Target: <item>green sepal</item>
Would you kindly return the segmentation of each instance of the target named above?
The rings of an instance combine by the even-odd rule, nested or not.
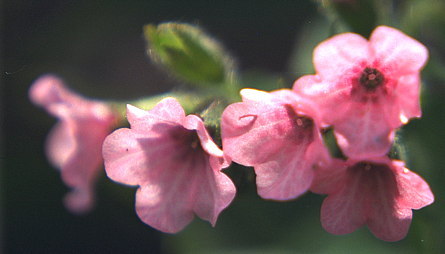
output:
[[[388,152],[388,157],[392,159],[401,160],[407,162],[408,162],[407,150],[406,149],[405,143],[403,140],[403,134],[402,130],[398,130],[396,133],[393,144],[389,153]]]
[[[221,45],[203,32],[200,28],[188,24],[174,23],[163,23],[157,26],[151,24],[144,26],[144,36],[147,42],[147,52],[153,61],[164,67],[177,78],[190,84],[199,86],[224,85],[232,81],[234,74],[234,62],[223,49]]]
[[[332,157],[337,158],[346,159],[346,157],[342,152],[337,142],[337,140],[334,134],[333,128],[330,128],[322,130],[322,135],[324,142],[330,153]]]

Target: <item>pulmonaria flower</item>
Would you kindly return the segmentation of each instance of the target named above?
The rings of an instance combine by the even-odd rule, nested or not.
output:
[[[407,169],[402,161],[397,161],[382,157],[362,161],[358,160],[334,160],[330,166],[318,169],[311,190],[316,193],[328,195],[321,206],[321,223],[326,231],[338,235],[351,233],[365,224],[375,236],[386,241],[397,241],[403,239],[407,234],[412,218],[412,209],[419,209],[434,202],[434,197],[428,185],[421,177]]]
[[[312,106],[310,102],[299,97],[290,90],[280,90],[269,93],[252,89],[243,89],[241,93],[243,102],[231,104],[225,110],[222,115],[221,121],[223,149],[228,157],[234,161],[246,166],[253,166],[256,174],[257,193],[263,198],[267,199],[286,200],[295,198],[307,191],[313,181],[313,168],[329,161],[329,154],[323,143],[319,130],[319,122],[316,110]]]
[[[333,125],[338,142],[344,154],[355,159],[385,155],[389,150],[393,140],[394,129],[408,122],[409,118],[421,116],[419,101],[420,80],[419,73],[426,61],[428,56],[427,50],[422,44],[393,28],[382,26],[375,29],[371,35],[369,41],[357,34],[347,33],[337,35],[321,43],[315,48],[313,58],[314,64],[317,74],[303,76],[294,83],[294,91],[311,99],[319,105],[323,124]]]
[[[181,230],[192,221],[194,214],[214,225],[220,212],[229,205],[235,196],[236,190],[232,181],[220,170],[229,165],[224,159],[223,152],[215,144],[206,129],[202,120],[196,115],[185,116],[184,110],[174,98],[167,98],[159,102],[151,111],[145,111],[130,105],[127,106],[127,117],[131,128],[118,129],[106,138],[103,147],[103,154],[107,176],[115,181],[126,184],[139,186],[136,195],[136,211],[141,220],[147,224],[161,231],[169,233],[175,233]]]
[[[106,136],[111,133],[111,129],[115,124],[117,117],[107,105],[101,102],[89,100],[82,97],[67,89],[59,78],[52,75],[45,75],[34,82],[29,91],[30,98],[33,103],[46,109],[48,113],[58,118],[59,122],[54,126],[47,139],[46,146],[46,154],[52,164],[57,168],[61,170],[61,176],[66,185],[73,189],[65,198],[65,206],[71,211],[75,213],[82,213],[90,210],[94,202],[93,186],[96,178],[101,169],[102,161],[101,151],[102,143]]]

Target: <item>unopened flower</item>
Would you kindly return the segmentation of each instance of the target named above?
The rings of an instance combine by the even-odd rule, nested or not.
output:
[[[271,93],[250,89],[242,89],[241,94],[244,102],[231,104],[224,110],[221,121],[223,148],[227,156],[234,161],[245,166],[253,166],[255,171],[258,194],[265,199],[287,200],[297,197],[307,191],[313,180],[313,168],[329,160],[329,154],[323,143],[319,130],[319,122],[316,111],[309,101],[300,98],[290,90],[279,90]]]
[[[91,209],[94,202],[93,185],[102,165],[101,149],[103,140],[110,132],[116,121],[116,116],[108,106],[102,102],[86,99],[80,96],[66,88],[60,79],[52,75],[45,75],[34,82],[29,91],[29,95],[32,102],[46,109],[48,113],[58,118],[59,122],[53,128],[47,139],[46,148],[46,154],[52,164],[56,167],[61,170],[61,176],[63,180],[72,190],[65,198],[65,204],[68,209],[75,213],[82,213]]]
[[[136,196],[136,212],[143,222],[163,232],[175,233],[181,230],[192,221],[194,214],[214,225],[220,212],[230,204],[235,195],[236,189],[230,178],[221,172],[222,168],[228,166],[222,152],[213,141],[206,129],[202,120],[196,115],[185,116],[184,110],[174,98],[167,98],[159,102],[152,110],[146,111],[127,105],[127,117],[131,127],[118,129],[106,138],[103,147],[103,155],[107,174],[112,180],[126,184],[139,186]]]
[[[339,144],[345,155],[356,159],[384,155],[389,151],[392,143],[395,129],[408,122],[409,118],[421,116],[419,101],[420,80],[419,73],[428,58],[428,51],[422,44],[393,28],[382,26],[375,28],[368,41],[357,34],[347,33],[337,35],[321,43],[315,48],[313,59],[317,74],[304,76],[297,80],[294,86],[294,91],[311,99],[319,105],[323,124],[332,125]]]
[[[369,159],[363,161],[355,160],[334,160],[330,166],[318,169],[311,190],[316,193],[328,195],[321,206],[321,223],[326,231],[338,235],[351,233],[360,227],[366,225],[375,236],[386,241],[397,241],[403,239],[407,234],[412,218],[412,209],[419,209],[430,204],[434,201],[434,197],[428,185],[421,177],[407,169],[402,161],[395,161],[385,157]]]

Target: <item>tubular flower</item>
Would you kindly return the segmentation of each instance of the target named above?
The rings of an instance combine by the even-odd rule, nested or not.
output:
[[[319,130],[319,125],[317,113],[309,101],[303,100],[290,90],[280,90],[269,93],[252,89],[243,89],[241,93],[243,102],[231,104],[224,111],[221,118],[222,138],[223,146],[226,156],[236,162],[246,166],[253,166],[255,171],[258,194],[263,198],[267,199],[286,200],[295,198],[307,191],[313,180],[313,168],[327,162],[330,158],[327,150],[324,146]]]
[[[143,222],[161,231],[169,233],[175,233],[181,230],[192,221],[194,214],[214,225],[220,212],[230,204],[234,197],[236,192],[235,186],[229,178],[221,172],[222,168],[228,166],[221,151],[213,141],[206,129],[202,120],[196,115],[185,116],[184,110],[174,98],[167,98],[159,102],[151,111],[145,111],[130,105],[127,106],[127,117],[131,128],[118,129],[106,138],[102,148],[107,176],[115,181],[126,184],[139,186],[136,195],[136,212]]]
[[[332,125],[339,144],[345,155],[355,159],[385,155],[389,150],[392,143],[395,129],[408,122],[409,118],[422,116],[419,104],[420,72],[428,57],[428,51],[422,44],[393,28],[382,26],[375,28],[368,41],[357,34],[347,33],[337,35],[319,44],[314,51],[313,60],[317,75],[307,75],[302,77],[295,82],[293,90],[299,94],[309,97],[319,105],[323,124]]]
[[[82,97],[67,89],[61,80],[54,76],[50,75],[45,75],[34,82],[29,91],[29,95],[32,102],[46,109],[48,113],[58,118],[59,121],[49,134],[46,144],[46,154],[52,164],[57,168],[61,170],[61,176],[66,185],[73,189],[65,198],[65,206],[71,211],[75,213],[82,213],[91,209],[94,202],[93,186],[96,179],[101,168],[102,160],[101,151],[102,143],[105,138],[111,131],[111,129],[115,124],[117,117],[107,105],[101,102],[89,100]]]
[[[352,160],[344,161],[335,159],[330,166],[318,169],[311,190],[316,193],[328,195],[321,206],[321,223],[326,231],[338,235],[351,233],[365,224],[375,236],[386,241],[397,241],[403,239],[407,234],[412,218],[412,209],[419,209],[430,204],[434,201],[434,197],[428,185],[421,177],[404,167],[404,162],[392,160],[385,157],[369,159],[364,161]]]

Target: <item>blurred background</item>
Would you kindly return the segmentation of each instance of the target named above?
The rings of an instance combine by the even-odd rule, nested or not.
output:
[[[143,1],[83,0],[4,0],[2,4],[2,101],[1,127],[3,134],[0,181],[1,245],[0,253],[315,253],[445,253],[445,168],[442,160],[445,150],[443,126],[445,126],[445,4],[443,0],[395,1],[365,0],[309,1],[277,0],[215,1],[147,0]],[[81,216],[70,214],[64,207],[62,201],[67,189],[60,179],[59,172],[48,163],[44,153],[44,144],[47,133],[56,120],[29,102],[27,91],[32,82],[43,73],[54,73],[63,78],[69,87],[88,97],[107,99],[130,100],[167,91],[182,84],[153,64],[146,55],[142,29],[145,24],[157,24],[166,21],[180,21],[198,25],[223,44],[236,59],[245,87],[257,87],[262,83],[268,88],[289,87],[300,75],[313,73],[311,56],[314,45],[337,32],[352,31],[368,36],[376,25],[385,24],[396,27],[425,44],[430,49],[430,60],[422,73],[423,85],[422,100],[423,118],[411,121],[401,132],[402,141],[406,144],[408,168],[422,176],[430,185],[435,195],[435,204],[414,212],[413,221],[408,235],[403,241],[388,243],[377,239],[365,228],[344,236],[334,236],[324,231],[319,221],[319,210],[324,197],[308,193],[299,199],[288,202],[264,201],[257,196],[251,169],[232,167],[228,172],[237,178],[238,194],[231,206],[222,213],[215,228],[197,218],[180,234],[170,235],[161,233],[142,223],[134,212],[134,188],[113,183],[102,174],[97,185],[97,205],[91,213]]]

